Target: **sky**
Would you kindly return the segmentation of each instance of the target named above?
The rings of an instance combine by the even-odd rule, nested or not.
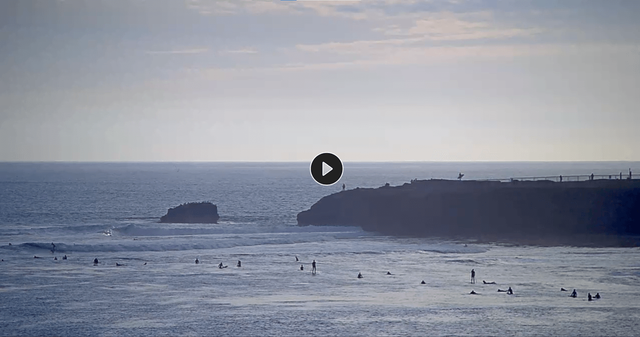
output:
[[[381,0],[343,1],[153,0],[63,1],[0,0],[0,161],[311,161],[317,154],[330,151],[346,161],[640,161],[640,1],[576,1],[572,0],[456,1]]]

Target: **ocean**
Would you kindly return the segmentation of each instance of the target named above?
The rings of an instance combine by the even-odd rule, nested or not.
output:
[[[308,163],[0,163],[0,336],[386,336],[390,335],[595,336],[637,336],[640,325],[640,248],[543,247],[384,236],[354,227],[298,227],[295,216],[324,196],[339,191],[343,182],[347,188],[401,185],[413,179],[454,178],[462,171],[466,180],[531,176],[627,174],[629,168],[640,173],[639,162],[551,163],[345,163],[341,182],[325,188],[312,181]],[[219,224],[162,224],[157,221],[171,207],[191,201],[210,201],[218,205]],[[587,301],[587,293],[602,295],[602,299]],[[476,271],[477,284],[470,284],[470,270]],[[311,261],[317,261],[317,274],[311,274]],[[512,287],[513,296],[496,291]],[[578,292],[577,298],[568,297],[573,288]]]

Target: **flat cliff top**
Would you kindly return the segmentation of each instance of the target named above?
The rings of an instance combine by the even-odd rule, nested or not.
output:
[[[640,188],[640,180],[621,180],[607,179],[580,181],[562,182],[556,182],[547,180],[529,181],[516,181],[509,182],[493,181],[471,180],[452,180],[433,179],[429,180],[415,180],[410,183],[406,183],[400,186],[384,186],[377,188],[360,188],[344,191],[345,194],[354,193],[373,192],[377,195],[390,195],[397,194],[406,196],[415,195],[424,195],[434,193],[465,193],[477,191],[489,191],[501,189],[535,190],[544,189],[562,190],[575,189],[587,189],[618,190],[633,189]]]

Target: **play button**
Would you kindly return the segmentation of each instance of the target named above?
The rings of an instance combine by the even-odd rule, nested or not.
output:
[[[322,175],[323,177],[327,175],[327,174],[333,170],[333,168],[324,162],[322,162]]]
[[[319,184],[327,186],[335,184],[342,177],[343,171],[343,165],[340,159],[332,153],[322,153],[314,158],[314,159],[311,163],[310,170],[312,178]]]

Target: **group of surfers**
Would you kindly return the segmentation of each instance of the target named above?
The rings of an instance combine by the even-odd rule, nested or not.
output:
[[[476,274],[474,268],[471,271],[471,284],[476,284]],[[595,299],[600,299],[599,291],[594,297],[588,292],[588,301],[591,301]],[[501,289],[496,290],[499,292],[504,292],[512,296],[513,291],[510,286],[507,290]],[[313,260],[312,265],[312,274],[316,275],[316,262],[317,261]],[[577,292],[575,288],[569,296],[573,298],[577,298]],[[483,279],[483,284],[495,285],[497,283],[493,281],[488,282]],[[229,267],[221,262],[218,266],[221,270],[222,269]],[[239,269],[242,265],[241,260],[238,260],[236,265]],[[96,257],[93,262],[95,266],[99,264],[99,261]],[[53,242],[51,250],[54,254],[56,246]],[[357,276],[358,279],[362,279],[363,275],[359,272]],[[302,263],[299,270],[304,271],[304,265]],[[200,262],[198,258],[195,259],[195,264],[199,264]],[[473,289],[470,294],[474,295],[477,294]],[[116,262],[116,266],[121,266],[125,265]],[[65,254],[62,259],[67,261],[67,257]],[[299,259],[296,255],[295,258],[296,262],[299,262]],[[567,291],[567,290],[561,287],[561,291]],[[420,284],[427,284],[424,280]],[[387,275],[392,275],[388,270]],[[33,258],[39,258],[41,257],[35,256]],[[54,260],[57,260],[57,257],[54,257]],[[144,265],[148,264],[145,261]]]
[[[589,292],[588,294],[588,301],[591,301],[595,299],[599,299],[602,297],[597,292],[595,296],[592,296]],[[475,284],[476,283],[475,276],[475,271],[473,268],[471,271],[471,284]],[[510,286],[507,290],[499,289],[496,291],[501,292],[505,292],[510,295],[512,295],[513,291],[511,287]],[[577,298],[577,292],[575,288],[572,293],[568,296],[573,298]],[[488,282],[484,280],[483,279],[483,284],[497,284],[494,281]],[[474,295],[478,294],[473,290],[469,293]],[[568,291],[564,288],[561,288],[561,291]]]

